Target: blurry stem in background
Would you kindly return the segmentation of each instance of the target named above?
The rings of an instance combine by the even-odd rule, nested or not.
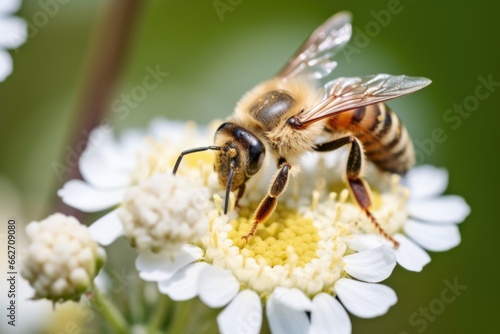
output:
[[[77,148],[78,159],[87,145],[88,135],[92,129],[99,125],[109,108],[109,104],[112,99],[112,95],[118,83],[126,61],[127,52],[129,48],[142,6],[145,0],[111,0],[104,1],[102,6],[104,12],[98,23],[91,46],[91,54],[85,67],[84,82],[82,92],[75,108],[76,119],[71,131],[72,137],[69,141],[70,147]],[[56,210],[80,218],[82,214],[77,210],[67,206],[57,199]],[[65,180],[82,178],[78,168],[73,168]]]
[[[178,333],[186,333],[190,323],[192,308],[196,300],[191,298],[190,300],[178,302],[175,303],[175,312],[172,323],[170,325],[167,330],[167,333],[177,334]]]
[[[106,320],[106,324],[113,329],[113,333],[124,334],[129,333],[128,326],[126,321],[121,314],[113,304],[100,292],[98,288],[94,284],[91,295],[88,295],[88,298],[91,303],[94,310],[98,313]]]
[[[148,333],[151,334],[155,334],[161,331],[161,326],[171,304],[169,297],[163,294],[160,294],[159,299],[157,303],[154,308],[153,314],[149,320]]]

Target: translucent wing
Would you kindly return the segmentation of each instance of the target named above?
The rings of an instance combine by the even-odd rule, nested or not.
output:
[[[288,78],[302,75],[312,79],[320,79],[330,74],[338,63],[332,60],[333,56],[340,51],[349,40],[351,36],[352,29],[351,22],[351,14],[348,12],[339,12],[330,18],[313,32],[311,36],[307,39],[279,72],[276,77]]]
[[[340,78],[334,80],[327,83],[324,88],[324,98],[319,104],[315,105],[312,109],[304,111],[296,116],[295,119],[302,126],[306,126],[319,120],[340,112],[365,106],[393,99],[416,91],[423,88],[432,82],[426,78],[402,76],[394,76],[386,74],[379,74],[364,77]]]

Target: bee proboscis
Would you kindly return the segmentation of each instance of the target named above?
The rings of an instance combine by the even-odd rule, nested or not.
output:
[[[254,235],[258,224],[264,222],[275,210],[279,197],[285,190],[289,181],[292,167],[303,153],[309,151],[328,152],[350,144],[346,170],[347,186],[356,202],[370,219],[379,233],[392,242],[397,247],[398,243],[382,228],[370,211],[372,203],[370,188],[363,178],[363,168],[366,158],[383,171],[405,174],[415,163],[413,144],[404,125],[384,102],[416,91],[428,85],[431,81],[425,78],[381,74],[359,77],[338,77],[321,86],[321,81],[329,75],[337,65],[333,58],[351,38],[351,15],[347,12],[340,12],[330,18],[315,30],[285,65],[273,78],[258,85],[242,97],[231,116],[215,132],[214,145],[192,149],[182,152],[176,162],[173,172],[175,174],[184,155],[212,149],[217,153],[214,167],[221,185],[226,191],[224,212],[227,213],[229,196],[232,191],[237,191],[237,201],[244,195],[246,182],[261,170],[266,153],[271,155],[277,162],[277,171],[269,187],[268,192],[255,211],[253,225],[249,233],[241,237],[247,240]],[[327,132],[332,140],[321,143],[317,142]]]

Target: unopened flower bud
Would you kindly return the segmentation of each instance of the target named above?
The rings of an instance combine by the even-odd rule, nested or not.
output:
[[[98,273],[105,260],[105,252],[92,238],[90,233],[85,225],[80,224],[76,218],[57,213],[39,222],[32,222],[26,226],[29,243],[24,260],[24,265],[21,273],[24,278],[28,280],[36,292],[34,298],[45,298],[55,302],[71,300],[79,300],[81,294],[88,290],[94,278]]]

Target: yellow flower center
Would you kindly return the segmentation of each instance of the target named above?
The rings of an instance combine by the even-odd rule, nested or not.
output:
[[[344,238],[357,233],[377,233],[371,221],[349,197],[349,192],[343,184],[319,182],[317,187],[307,196],[305,187],[300,187],[295,197],[293,188],[281,198],[276,210],[267,221],[258,225],[255,235],[247,242],[241,238],[250,232],[253,222],[253,216],[259,202],[258,198],[263,195],[260,191],[251,191],[246,198],[241,200],[241,207],[230,211],[227,216],[222,214],[222,197],[214,196],[217,209],[210,214],[209,234],[202,242],[205,253],[204,260],[215,266],[230,270],[241,284],[241,288],[255,290],[264,300],[277,286],[294,287],[299,289],[309,296],[322,292],[332,293],[335,282],[340,278],[345,276],[343,256],[352,252],[346,245]],[[392,178],[389,186],[380,191],[373,190],[374,213],[383,228],[390,233],[396,233],[406,219],[407,213],[402,207],[406,201],[407,193],[399,182],[399,178]],[[233,197],[229,203],[235,203]]]
[[[242,288],[248,288],[254,290],[264,298],[278,286],[296,287],[308,295],[312,296],[322,291],[330,291],[335,281],[341,277],[343,272],[343,256],[346,251],[346,246],[341,237],[340,231],[335,228],[332,221],[326,222],[318,217],[311,211],[296,210],[293,205],[287,205],[285,200],[278,206],[275,212],[267,221],[259,226],[254,237],[247,242],[241,238],[249,232],[253,223],[252,217],[259,202],[252,201],[241,208],[230,212],[227,216],[222,214],[220,206],[222,199],[216,195],[216,203],[219,209],[217,214],[212,213],[209,230],[210,237],[203,241],[205,249],[205,260],[216,266],[231,270],[240,283]]]
[[[265,261],[266,264],[272,267],[279,265],[283,265],[289,261],[290,251],[286,252],[290,246],[297,258],[293,259],[296,267],[303,267],[314,258],[317,258],[316,252],[318,248],[317,244],[320,239],[317,228],[313,224],[313,220],[302,217],[295,209],[288,208],[284,205],[279,205],[274,213],[268,220],[258,228],[254,237],[247,242],[241,238],[249,232],[253,223],[253,213],[259,203],[253,202],[247,207],[241,209],[238,218],[231,221],[232,229],[228,234],[228,238],[248,257],[254,258],[259,262]]]

